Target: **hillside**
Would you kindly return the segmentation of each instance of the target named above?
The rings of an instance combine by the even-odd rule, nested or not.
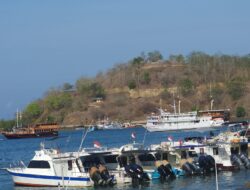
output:
[[[135,57],[126,63],[117,65],[106,72],[99,73],[93,78],[80,78],[74,85],[66,83],[55,89],[48,91],[45,96],[40,99],[30,103],[25,109],[23,113],[23,119],[24,123],[57,122],[67,125],[78,125],[94,123],[98,120],[107,117],[112,120],[116,120],[124,122],[145,119],[147,115],[158,110],[157,109],[161,106],[171,111],[174,98],[181,101],[181,110],[184,111],[209,109],[211,99],[214,100],[214,109],[219,109],[230,108],[232,117],[249,117],[250,109],[249,93],[250,91],[250,56],[210,55],[200,52],[194,52],[187,56],[179,55],[172,55],[165,61],[159,51],[155,51]]]

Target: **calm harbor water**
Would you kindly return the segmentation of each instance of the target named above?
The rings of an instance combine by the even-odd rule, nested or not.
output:
[[[9,165],[21,160],[26,164],[27,164],[34,155],[34,151],[40,149],[40,143],[45,142],[46,147],[59,147],[63,151],[76,151],[79,147],[83,131],[84,130],[72,130],[68,131],[64,131],[60,132],[60,137],[56,139],[51,138],[41,139],[42,138],[32,139],[6,140],[0,140],[0,168],[4,168],[9,167]],[[139,189],[154,189],[187,190],[216,189],[214,173],[208,176],[180,177],[175,180],[162,183],[159,180],[151,181],[149,185],[134,187],[130,185],[115,186],[111,188],[85,188],[89,190],[98,189],[100,190],[105,189],[111,189],[115,190],[122,189],[126,190]],[[136,132],[136,141],[139,143],[143,141],[145,134],[145,128],[138,128],[134,129],[109,130],[89,132],[83,145],[85,147],[93,147],[93,141],[98,140],[102,146],[115,147],[123,145],[132,142],[131,137],[132,132]],[[235,189],[239,190],[250,189],[250,170],[243,170],[235,172],[218,172],[219,189],[227,190]],[[145,144],[156,144],[167,140],[167,136],[172,136],[175,141],[188,136],[208,136],[208,132],[199,133],[201,132],[159,132],[154,133],[146,133]],[[6,171],[1,169],[0,172],[0,190],[13,190],[11,189],[20,190],[41,190],[58,189],[56,188],[36,188],[14,187],[11,178]],[[0,139],[4,139],[4,137],[0,135]]]

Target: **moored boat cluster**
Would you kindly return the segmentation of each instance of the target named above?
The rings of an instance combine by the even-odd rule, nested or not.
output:
[[[186,177],[194,175],[204,175],[218,171],[233,171],[241,169],[250,169],[250,162],[248,156],[248,128],[243,129],[241,128],[225,132],[209,138],[197,137],[192,137],[177,141],[170,138],[165,142],[158,144],[152,144],[149,146],[145,146],[136,142],[115,148],[103,148],[96,142],[94,148],[81,148],[75,152],[61,152],[56,149],[47,149],[41,145],[41,150],[35,151],[35,155],[26,167],[22,162],[21,166],[11,167],[7,169],[9,173],[13,178],[14,184],[24,186],[70,186],[74,187],[99,186],[112,186],[116,184],[121,184],[130,183],[137,185],[148,183],[153,179],[166,181],[173,180],[181,176]],[[230,130],[237,125],[231,125]]]

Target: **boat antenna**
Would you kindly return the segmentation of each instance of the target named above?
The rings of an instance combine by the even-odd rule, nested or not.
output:
[[[145,130],[143,139],[142,144],[144,145],[146,139],[147,131],[148,131],[147,128]]]
[[[181,101],[179,97],[177,97],[178,99],[178,111],[180,115],[181,112]]]
[[[213,98],[211,88],[211,81],[209,85],[210,101],[210,110],[214,109],[213,108],[214,99]]]
[[[174,103],[173,108],[174,106],[174,112],[176,115],[176,110],[175,97],[173,92],[173,97]]]
[[[83,133],[80,145],[78,150],[78,154],[81,150],[82,148],[82,145],[86,137],[89,130],[87,126],[86,128],[83,132]]]

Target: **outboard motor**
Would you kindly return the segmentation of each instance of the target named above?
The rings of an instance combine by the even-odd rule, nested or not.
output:
[[[161,165],[157,167],[157,169],[159,173],[161,178],[165,178],[169,176],[169,173],[165,170],[165,166],[161,164]]]
[[[248,155],[246,155],[242,153],[242,154],[239,155],[240,158],[246,169],[250,169],[250,162],[247,156]]]
[[[191,175],[193,174],[193,171],[191,167],[190,168],[190,163],[188,161],[184,160],[182,160],[181,169],[185,171],[186,174]]]
[[[104,180],[103,180],[97,167],[93,166],[94,167],[91,167],[89,171],[90,177],[94,182],[95,185],[103,185]]]
[[[200,173],[200,169],[196,164],[192,162],[193,163],[188,162],[187,163],[193,172],[193,174],[199,174]]]
[[[161,178],[165,179],[166,178],[174,178],[176,177],[174,173],[170,164],[166,161],[156,161],[155,165],[156,165],[158,171],[161,177]]]
[[[143,171],[142,167],[136,164],[132,164],[134,163],[130,164],[126,166],[125,165],[125,170],[127,174],[131,177],[133,181],[138,181],[139,179],[139,182],[147,181],[149,180],[149,176]]]
[[[210,171],[211,166],[210,165],[209,160],[205,155],[201,155],[198,160],[199,166],[202,170],[204,174],[205,173],[209,173]]]
[[[176,176],[172,168],[172,167],[168,162],[165,166],[166,171],[169,171],[170,173],[169,177],[173,179],[174,178],[176,178]]]
[[[214,159],[211,155],[207,155],[206,158],[210,171],[214,171],[215,169],[215,164],[216,164]]]
[[[114,184],[113,180],[108,171],[106,167],[105,166],[100,164],[98,168],[99,168],[100,175],[104,181],[105,183],[105,184],[109,185],[113,185]]]
[[[241,160],[236,154],[232,154],[234,155],[231,155],[231,160],[232,164],[238,167],[239,169],[242,164]]]

